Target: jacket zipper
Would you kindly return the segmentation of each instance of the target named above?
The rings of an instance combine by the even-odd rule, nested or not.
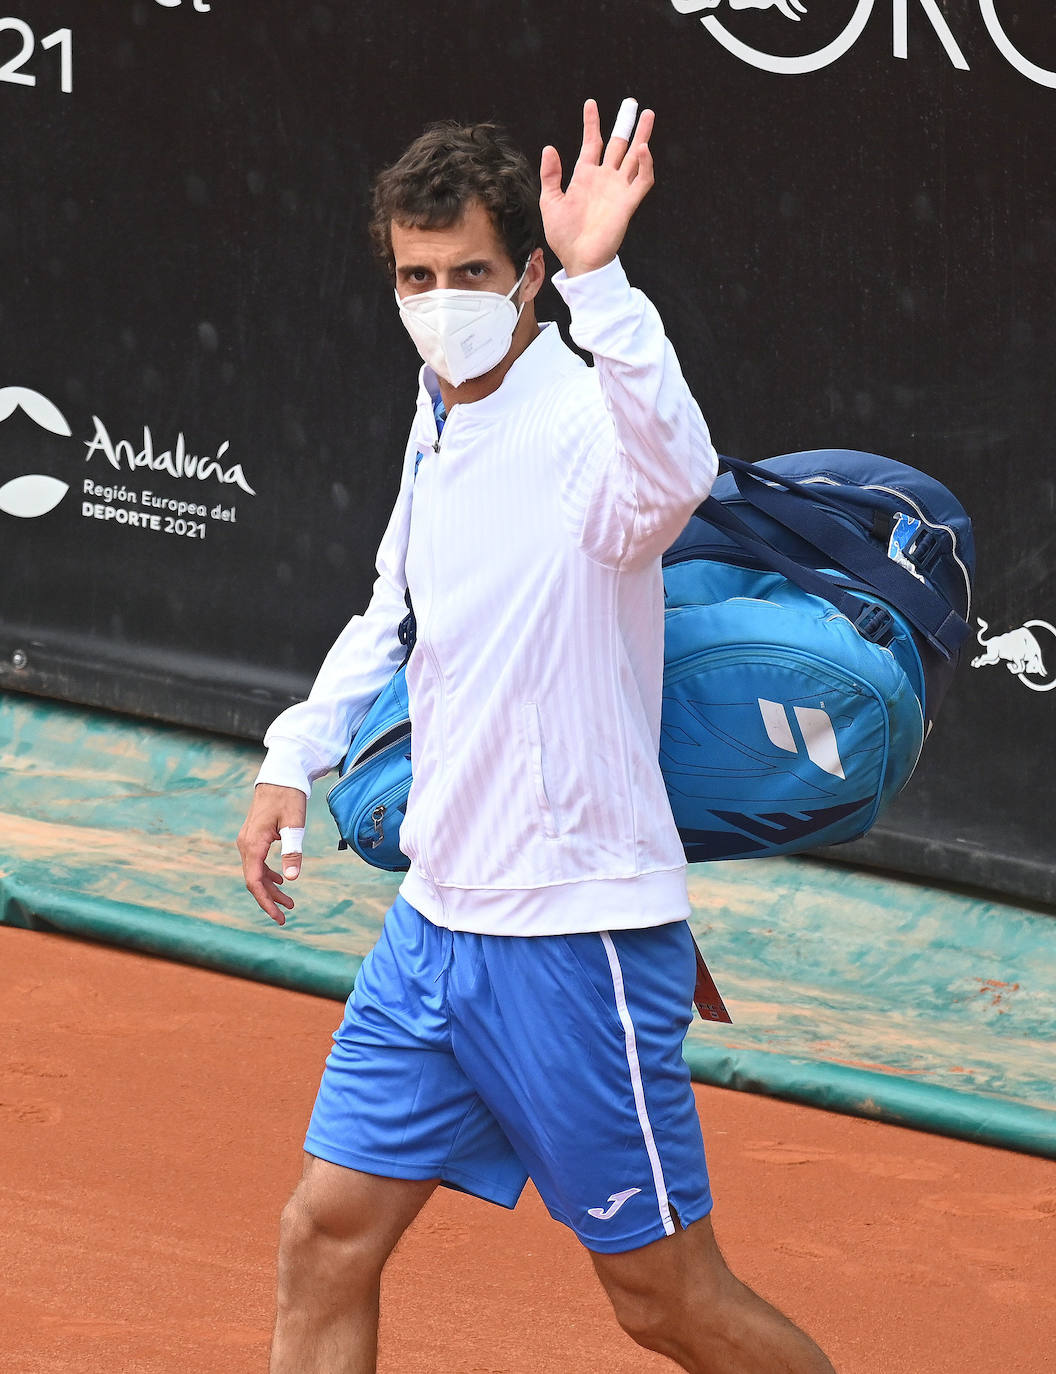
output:
[[[436,439],[431,445],[432,451],[436,454],[440,454],[442,444],[445,437],[447,435],[453,419],[453,412],[446,415],[442,431],[438,433]],[[435,414],[434,416],[434,425],[435,423]]]
[[[446,688],[444,676],[438,659],[420,631],[416,646],[417,652],[424,652],[431,664],[438,684],[440,703],[439,733],[440,737],[439,764],[438,774],[442,777],[446,755]],[[431,864],[428,846],[424,838],[430,818],[426,817],[426,825],[421,829],[420,848],[423,869],[436,895],[442,912],[446,918],[446,903]],[[435,523],[434,512],[427,510],[426,517],[427,560],[431,582],[435,588],[436,574],[434,530]],[[449,414],[444,425],[443,434],[438,437],[432,447],[434,454],[440,454],[442,439],[447,435],[454,417]],[[432,602],[432,587],[427,608],[431,614]],[[428,616],[421,622],[420,629],[428,623]]]

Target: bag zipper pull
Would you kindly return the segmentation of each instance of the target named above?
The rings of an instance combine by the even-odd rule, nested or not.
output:
[[[370,839],[366,841],[367,847],[374,849],[380,846],[384,840],[384,831],[381,824],[386,813],[386,806],[382,804],[375,807],[371,815],[375,830],[376,838]]]

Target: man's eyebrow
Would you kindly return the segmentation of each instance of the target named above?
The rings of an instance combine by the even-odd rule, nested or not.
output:
[[[472,268],[480,268],[491,269],[495,266],[492,259],[476,257],[452,265],[449,270],[454,273],[463,272]],[[418,272],[433,274],[435,268],[422,264],[409,263],[398,265],[396,269],[398,275],[403,276]]]

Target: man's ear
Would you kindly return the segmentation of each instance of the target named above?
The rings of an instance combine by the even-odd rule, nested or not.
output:
[[[531,300],[537,295],[545,280],[546,275],[544,254],[542,248],[535,248],[529,259],[521,289],[521,300],[526,303]]]

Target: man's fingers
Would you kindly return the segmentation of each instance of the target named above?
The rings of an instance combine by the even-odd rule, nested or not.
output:
[[[651,110],[645,110],[639,119],[633,142],[620,169],[640,203],[654,183],[654,169],[652,156],[648,141],[653,129],[654,115]]]
[[[237,845],[240,853],[246,888],[264,913],[281,926],[285,923],[285,911],[294,909],[294,900],[281,890],[283,875],[267,864],[269,851],[276,840],[280,840],[282,849],[288,851],[279,866],[297,871],[286,876],[296,876],[300,872],[307,798],[300,789],[260,783],[254,788],[252,805],[238,836]]]
[[[633,134],[633,139],[629,146],[627,154],[622,164],[622,169],[630,181],[636,175],[644,157],[651,163],[651,155],[648,145],[654,126],[655,116],[652,110],[647,109],[642,111]]]
[[[636,197],[639,204],[654,183],[654,171],[651,153],[647,145],[641,144],[634,147],[628,155],[621,169],[626,175],[629,189]]]
[[[604,165],[617,168],[621,166],[633,134],[638,105],[635,99],[628,97],[621,104],[604,156]]]
[[[285,923],[284,908],[292,911],[294,900],[280,889],[284,876],[268,865],[267,858],[271,842],[266,836],[251,837],[242,834],[239,840],[246,889],[253,897],[263,912],[281,925]],[[299,866],[300,855],[296,855]]]
[[[540,166],[540,182],[543,198],[561,194],[562,167],[559,154],[554,146],[548,145],[542,151]]]
[[[292,910],[294,906],[293,899],[279,889],[274,879],[263,876],[259,878],[247,878],[246,887],[264,913],[280,925],[285,924],[285,910]],[[281,883],[281,877],[275,876]]]
[[[635,120],[638,110],[638,103],[634,98],[628,97],[622,101],[612,132],[612,138],[629,142],[635,126]]]
[[[264,912],[281,923],[282,909],[292,910],[295,904],[293,898],[280,889],[283,877],[264,863],[259,874],[247,875],[246,886]]]
[[[303,826],[285,826],[278,829],[281,843],[281,861],[283,876],[294,881],[300,874],[302,859],[302,849],[305,830]]]
[[[583,139],[578,161],[589,163],[596,166],[600,163],[603,145],[600,127],[600,117],[596,102],[592,98],[585,101],[583,117]]]

